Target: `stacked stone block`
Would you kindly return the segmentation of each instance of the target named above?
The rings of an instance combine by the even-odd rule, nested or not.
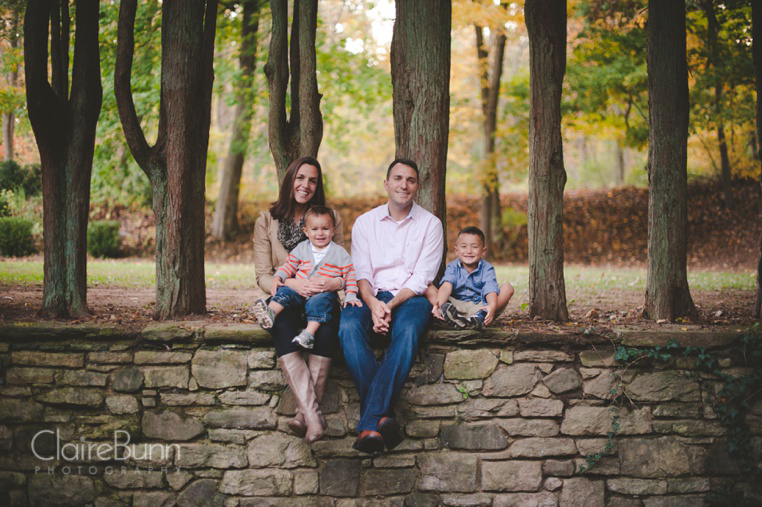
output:
[[[165,323],[134,332],[123,329],[82,329],[79,338],[70,328],[0,327],[0,505],[187,506],[524,506],[646,507],[700,505],[705,494],[726,484],[746,488],[726,450],[726,431],[705,401],[718,387],[720,380],[694,370],[690,362],[675,360],[656,368],[645,363],[626,366],[613,361],[613,343],[664,344],[665,332],[622,333],[615,339],[560,332],[524,335],[505,331],[472,332],[432,331],[396,408],[407,437],[395,451],[370,458],[351,449],[360,401],[340,360],[336,362],[322,404],[328,423],[326,438],[311,445],[289,434],[286,423],[294,411],[294,401],[281,378],[267,334],[255,327]],[[727,372],[742,373],[730,352],[735,333],[685,333],[683,345],[697,343],[713,345]],[[762,403],[757,402],[748,418],[757,459],[762,455]],[[115,436],[130,443],[102,456],[71,455],[75,446],[113,445]],[[603,453],[591,466],[584,456]],[[69,443],[69,456],[60,447]]]

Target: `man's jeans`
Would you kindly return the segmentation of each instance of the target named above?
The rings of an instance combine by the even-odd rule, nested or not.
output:
[[[416,296],[407,300],[392,311],[392,319],[389,332],[391,342],[378,363],[369,343],[369,339],[373,325],[370,310],[367,303],[360,307],[347,305],[342,312],[339,327],[339,339],[346,364],[360,397],[361,409],[360,419],[357,425],[358,432],[365,430],[377,430],[378,421],[385,416],[394,417],[393,410],[415,358],[418,348],[419,339],[425,331],[430,321],[432,306],[424,296]],[[383,302],[389,302],[394,296],[389,292],[379,292],[376,297]]]
[[[308,322],[313,322],[324,323],[331,319],[331,310],[338,301],[338,296],[336,292],[325,292],[316,294],[308,298],[302,296],[292,289],[286,286],[279,286],[271,301],[278,303],[285,308],[304,308],[305,317]]]

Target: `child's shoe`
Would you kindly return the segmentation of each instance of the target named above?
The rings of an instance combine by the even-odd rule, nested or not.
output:
[[[468,320],[462,316],[460,314],[454,306],[450,302],[446,302],[441,305],[440,310],[443,316],[445,321],[450,325],[459,329],[464,329],[468,324]]]
[[[479,330],[483,329],[484,325],[484,321],[486,317],[487,313],[485,310],[480,310],[468,319],[469,327]]]
[[[260,326],[264,329],[272,329],[275,318],[274,312],[268,307],[266,302],[262,299],[258,299],[254,302],[253,309],[254,316]]]
[[[292,341],[292,343],[296,343],[305,349],[312,349],[314,346],[314,335],[305,329],[300,332]]]

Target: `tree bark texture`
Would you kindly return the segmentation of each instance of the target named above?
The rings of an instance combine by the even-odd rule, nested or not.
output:
[[[566,181],[561,132],[561,97],[566,55],[566,0],[525,0],[525,19],[529,36],[530,62],[529,182],[528,213],[529,294],[530,306],[530,315],[558,321],[568,320],[563,269],[563,192]]]
[[[236,85],[236,102],[229,149],[224,163],[219,194],[212,223],[211,232],[214,237],[220,239],[229,239],[232,234],[238,231],[239,227],[237,216],[241,176],[247,148],[253,113],[254,97],[252,87],[256,65],[257,35],[259,20],[259,11],[262,0],[249,0],[243,3],[243,12],[241,30],[241,45],[239,59],[241,74],[240,80]]]
[[[102,101],[98,36],[99,9],[97,0],[81,0],[76,3],[75,13],[76,33],[71,74],[71,93],[68,92],[69,8],[67,0],[28,1],[24,20],[25,38],[24,52],[27,106],[41,161],[43,204],[44,268],[42,315],[60,318],[76,318],[87,314],[86,293],[86,233],[89,210],[90,184],[97,121]],[[51,68],[52,82],[48,81],[48,64]],[[50,63],[47,45],[50,41]]]
[[[12,112],[7,112],[2,114],[2,140],[4,152],[4,161],[12,161],[14,157],[14,144],[15,114]],[[21,4],[17,8],[11,7],[8,34],[8,40],[12,53],[17,50],[19,43],[19,25],[21,21]],[[9,71],[7,77],[8,84],[11,89],[15,89],[18,83],[18,69],[14,64]]]
[[[485,235],[488,256],[492,255],[498,239],[501,235],[501,224],[499,194],[499,182],[494,155],[495,149],[495,133],[497,122],[497,112],[500,84],[503,68],[503,62],[506,39],[505,33],[500,32],[494,37],[491,52],[485,49],[483,30],[482,26],[475,26],[477,56],[480,68],[482,109],[483,115],[483,149],[482,196],[480,218],[480,226]],[[508,5],[502,3],[503,8]]]
[[[440,218],[446,231],[445,216],[445,182],[449,127],[449,102],[451,2],[442,0],[424,0],[416,1],[396,0],[396,16],[391,47],[391,67],[393,91],[393,111],[396,151],[396,157],[411,159],[419,166],[420,185],[417,200],[419,204]]]
[[[293,19],[291,29],[290,48],[288,38],[288,0],[270,0],[272,19],[272,28],[268,58],[265,68],[268,83],[270,104],[268,128],[269,146],[277,169],[279,184],[283,179],[288,164],[297,158],[308,155],[316,157],[323,136],[323,123],[320,108],[321,95],[317,85],[315,40],[316,36],[318,0],[299,0],[294,2]],[[291,81],[290,98],[290,115],[287,120],[287,93],[290,76]]]
[[[130,79],[134,48],[133,34],[137,0],[125,0],[120,4],[115,82],[117,105],[128,145],[136,161],[149,178],[156,221],[156,295],[155,318],[162,319],[206,312],[204,269],[204,182],[211,110],[211,96],[213,76],[213,47],[216,24],[216,0],[165,0],[162,5],[162,48],[160,114],[157,141],[152,147],[148,145],[136,114],[130,87]]]
[[[672,321],[679,317],[696,316],[696,310],[689,291],[686,265],[687,243],[687,145],[689,109],[686,50],[685,0],[649,0],[647,28],[648,45],[647,62],[648,77],[649,139],[648,164],[649,193],[648,270],[644,313],[651,319]]]
[[[756,97],[756,123],[757,147],[758,161],[762,161],[762,142],[758,140],[762,139],[762,0],[752,0],[752,36],[753,40],[752,51],[755,77]],[[754,305],[753,314],[758,320],[762,320],[762,233],[760,236],[760,252],[757,269],[757,282],[756,299]],[[762,172],[760,175],[760,185],[762,188]]]
[[[714,83],[714,110],[721,165],[721,179],[723,190],[724,203],[726,207],[731,209],[735,206],[732,193],[731,169],[722,115],[722,99],[724,82],[721,76],[721,72],[717,67],[719,63],[718,36],[720,27],[716,14],[713,0],[701,0],[701,7],[707,19],[708,58],[706,66],[708,71],[712,71]]]

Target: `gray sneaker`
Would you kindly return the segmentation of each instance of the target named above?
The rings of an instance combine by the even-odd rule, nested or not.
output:
[[[268,307],[266,302],[262,299],[258,299],[254,302],[253,309],[253,314],[259,325],[264,329],[269,329],[273,327],[275,316],[273,311]]]
[[[305,349],[312,349],[314,346],[314,335],[305,329],[300,332],[292,341],[292,343],[295,343]]]
[[[467,319],[460,315],[456,308],[451,303],[447,302],[442,304],[440,310],[444,318],[445,322],[454,327],[460,329],[464,329],[469,323]]]

